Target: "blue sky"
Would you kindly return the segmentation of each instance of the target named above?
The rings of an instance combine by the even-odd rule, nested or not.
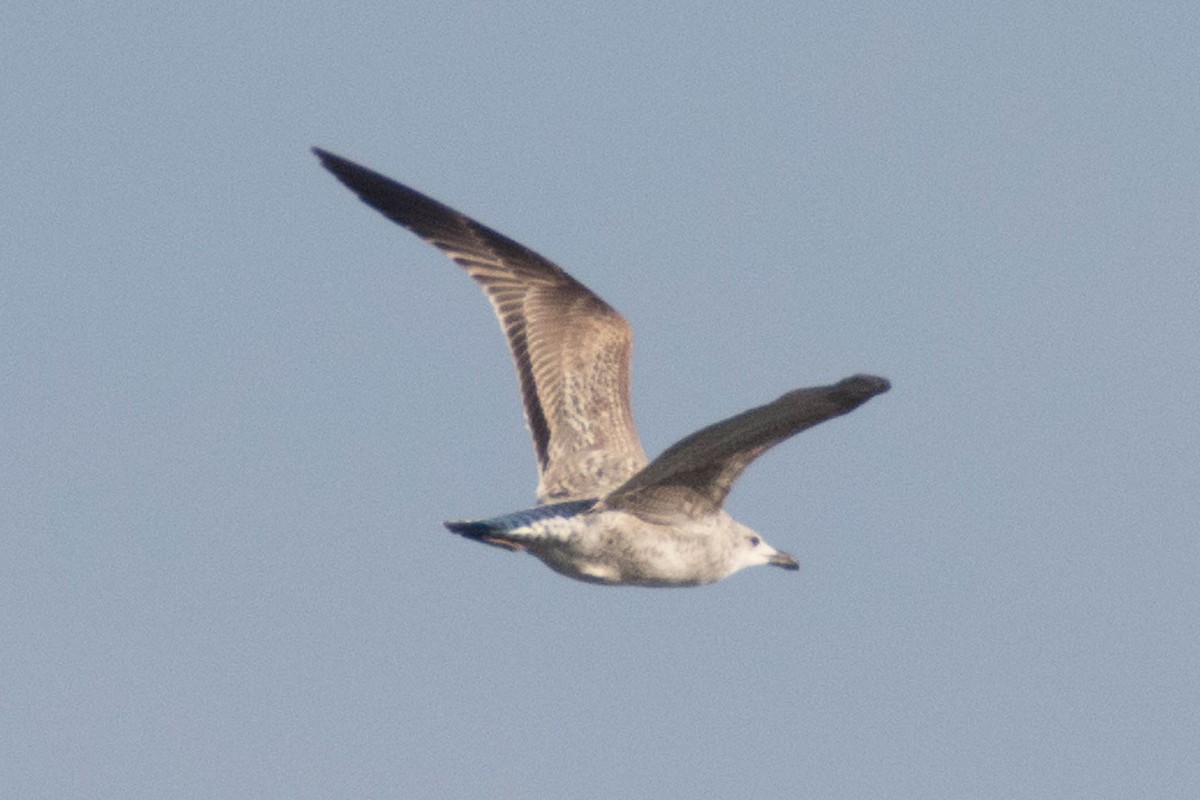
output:
[[[0,795],[15,797],[896,797],[997,798],[1187,796],[1200,791],[1200,586],[1200,369],[1200,12],[1183,4],[856,5],[748,4],[388,4],[305,9],[279,3],[171,9],[160,4],[16,5],[0,13],[0,141],[4,142],[0,384],[0,675]],[[435,196],[552,258],[624,313],[635,329],[634,406],[646,450],[654,454],[692,430],[792,389],[867,371],[890,377],[894,389],[853,414],[804,433],[753,464],[730,497],[730,512],[803,562],[800,573],[751,569],[710,588],[674,591],[600,588],[567,581],[535,562],[450,536],[440,520],[502,513],[532,501],[536,472],[504,344],[481,292],[439,253],[364,207],[316,165],[312,144],[345,155]]]

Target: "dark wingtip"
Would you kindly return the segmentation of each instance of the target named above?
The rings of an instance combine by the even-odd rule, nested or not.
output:
[[[311,152],[318,157],[323,167],[345,182],[345,175],[355,172],[369,173],[370,171],[351,161],[315,146],[311,148]]]
[[[891,387],[890,381],[883,377],[865,374],[858,374],[842,380],[837,384],[838,388],[845,390],[865,399],[887,392]]]
[[[435,212],[442,214],[455,214],[456,212],[382,174],[369,169],[355,162],[314,146],[311,151],[320,159],[321,165],[365,203],[395,222],[411,229],[415,217],[424,215],[436,216]]]
[[[858,374],[842,380],[827,389],[833,402],[841,409],[841,413],[845,413],[859,407],[875,396],[887,392],[892,386],[886,378],[865,374]]]

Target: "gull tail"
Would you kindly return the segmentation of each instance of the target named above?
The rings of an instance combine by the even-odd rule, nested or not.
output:
[[[474,520],[451,520],[443,523],[447,529],[466,538],[510,550],[517,551],[526,549],[532,541],[541,535],[531,528],[536,523],[557,518],[569,518],[590,510],[596,503],[597,499],[589,499],[544,505],[518,511],[497,517]]]

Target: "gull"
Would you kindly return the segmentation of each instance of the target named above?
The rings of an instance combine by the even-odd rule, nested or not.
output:
[[[539,475],[537,506],[492,518],[444,522],[447,529],[468,539],[510,550],[528,552],[562,575],[593,584],[683,588],[716,582],[746,567],[766,564],[797,571],[799,564],[793,556],[770,546],[757,532],[736,521],[722,509],[728,493],[745,468],[768,449],[803,430],[850,411],[891,387],[886,379],[861,373],[827,386],[800,389],[690,434],[648,462],[634,425],[630,400],[631,329],[625,319],[602,299],[555,264],[504,235],[427,196],[342,157],[314,148],[323,166],[368,205],[442,251],[482,287],[498,317],[516,367],[527,425],[532,435]]]

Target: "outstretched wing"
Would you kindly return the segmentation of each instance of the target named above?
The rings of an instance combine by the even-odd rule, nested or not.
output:
[[[700,518],[716,513],[722,506],[733,484],[748,465],[768,449],[799,432],[833,417],[847,413],[891,387],[887,379],[866,375],[856,375],[829,386],[795,390],[766,405],[752,409],[707,427],[677,442],[637,474],[601,501],[604,508],[625,510],[647,519]]]
[[[604,301],[556,265],[513,240],[416,191],[336,155],[314,148],[323,165],[366,203],[436,247],[461,266],[484,289],[501,323],[517,370],[527,425],[531,432],[539,470],[538,500],[543,503],[600,496],[623,483],[647,463],[633,421],[630,400],[631,329],[625,319]]]

